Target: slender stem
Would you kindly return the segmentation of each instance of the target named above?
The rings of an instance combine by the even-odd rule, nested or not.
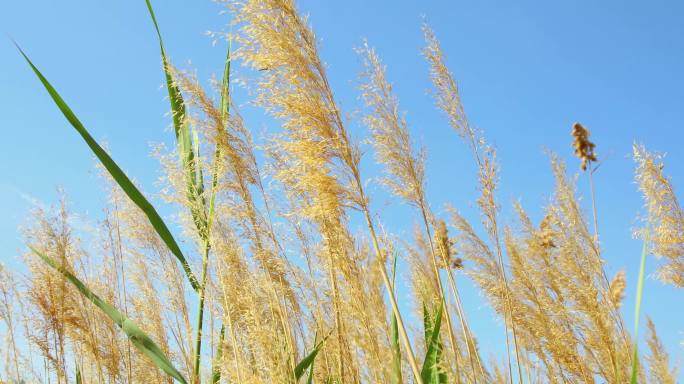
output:
[[[342,351],[343,351],[342,330],[341,316],[339,305],[339,297],[337,283],[337,278],[334,269],[335,265],[332,252],[329,252],[329,275],[333,292],[333,305],[335,313],[335,320],[336,334],[338,343],[337,364],[337,368],[339,380],[344,381],[344,369]]]
[[[7,295],[7,291],[3,290],[2,292],[3,296],[3,306],[6,313],[6,318],[5,318],[8,328],[10,339],[12,346],[13,357],[13,361],[15,368],[15,380],[19,381],[21,374],[19,368],[19,361],[16,342],[15,339],[15,333],[13,325],[12,317],[12,313]]]
[[[240,358],[241,356],[238,352],[238,344],[237,339],[235,335],[235,328],[233,324],[232,316],[230,307],[230,303],[226,301],[227,294],[225,284],[220,284],[222,291],[223,302],[224,312],[223,316],[228,328],[230,332],[230,338],[231,338],[234,367],[237,377],[237,383],[242,383],[241,364]],[[222,264],[218,262],[219,275],[222,275],[221,268]],[[225,328],[222,324],[222,330]]]
[[[208,264],[208,258],[210,250],[210,235],[215,207],[219,171],[221,159],[221,147],[217,145],[214,153],[210,203],[207,215],[206,225],[204,233],[204,248],[202,264],[201,280],[199,288],[199,297],[195,346],[195,354],[194,377],[196,384],[200,384],[200,374],[201,352],[203,321],[206,283]],[[230,108],[229,86],[228,81],[230,73],[232,41],[230,39],[224,68],[223,82],[221,92],[221,122],[224,130],[227,127]],[[199,156],[199,149],[196,154]]]
[[[522,371],[520,365],[520,358],[516,331],[512,313],[510,294],[503,260],[503,256],[496,217],[496,210],[494,209],[490,215],[485,214],[490,217],[490,224],[492,228],[490,235],[491,240],[495,243],[497,254],[497,259],[500,272],[500,278],[504,286],[506,294],[506,304],[504,310],[504,320],[506,328],[505,330],[507,353],[509,373],[509,382],[512,384],[513,380],[513,375],[510,351],[510,342],[508,332],[508,319],[510,316],[510,325],[513,336],[514,346],[519,378],[519,383],[522,383]],[[469,133],[469,144],[474,155],[478,166],[481,172],[485,169],[486,165],[481,156],[478,143],[473,131],[466,120],[466,126]],[[496,203],[493,200],[493,192],[492,194],[490,204],[494,208]]]
[[[195,344],[194,381],[196,384],[200,383],[201,350],[204,310],[205,297],[206,293],[206,284],[208,265],[208,260],[210,249],[210,230],[212,225],[213,215],[215,207],[216,190],[218,175],[218,164],[220,157],[220,149],[217,147],[214,162],[214,171],[212,185],[210,204],[205,234],[201,278],[199,289],[199,298],[197,320],[197,326],[195,338]]]
[[[419,369],[403,321],[392,286],[385,267],[385,257],[381,251],[371,216],[370,211],[364,190],[358,166],[355,162],[349,137],[344,129],[342,128],[343,133],[340,137],[343,145],[343,161],[349,168],[353,176],[353,181],[360,200],[360,207],[364,214],[371,237],[376,256],[381,263],[380,267],[382,279],[389,296],[393,311],[397,320],[400,335],[408,354],[407,357],[415,379],[415,384],[423,384]],[[329,100],[329,105],[336,106],[325,71],[325,67],[317,60],[315,63],[316,71],[321,74],[321,78],[324,83],[324,87],[325,97]],[[335,119],[339,127],[345,127],[339,110],[334,108]],[[311,41],[306,42],[311,46],[316,46]]]
[[[467,346],[475,383],[477,383],[476,374],[474,370],[473,353],[475,356],[480,374],[484,379],[484,369],[481,362],[479,354],[475,346],[475,343],[466,318],[462,305],[455,279],[451,270],[447,269],[447,275],[451,290],[454,297],[457,311]],[[446,257],[442,256],[445,260]]]
[[[510,318],[510,325],[513,336],[514,347],[516,355],[516,362],[518,373],[518,381],[522,384],[522,370],[520,364],[520,357],[516,331],[514,323],[510,294],[503,260],[503,252],[499,240],[498,227],[494,222],[493,232],[496,243],[497,255],[502,282],[504,283],[506,295],[506,304],[507,308],[504,312],[504,318]],[[511,374],[510,381],[512,384],[512,369],[510,363],[510,353],[509,355],[509,373]],[[507,347],[509,341],[508,336],[508,332],[506,332]]]
[[[593,176],[595,169],[592,169],[592,162],[589,162],[589,179],[590,189],[592,204],[593,222],[594,228],[594,235],[595,241],[598,245],[599,238],[598,233],[598,223],[596,203],[594,183],[593,180]]]
[[[222,324],[220,332],[219,341],[218,340],[217,350],[212,369],[212,379],[211,384],[218,384],[220,380],[221,374],[221,368],[220,366],[222,361],[223,351],[223,345],[225,337],[225,326]]]
[[[121,275],[122,298],[122,304],[125,316],[128,316],[127,297],[125,270],[123,263],[123,253],[120,226],[118,205],[115,199],[114,204],[115,215],[114,213],[116,231],[119,260]],[[131,349],[131,341],[127,338],[125,342],[127,347],[127,375],[129,383],[132,379],[132,372]],[[116,283],[119,283],[118,279]]]
[[[490,223],[493,228],[493,232],[490,236],[491,240],[496,243],[497,257],[498,266],[500,267],[501,280],[504,285],[506,293],[506,305],[504,309],[504,315],[507,359],[509,374],[509,383],[513,384],[513,375],[510,348],[510,338],[508,332],[509,325],[508,320],[510,308],[510,298],[503,260],[503,256],[499,239],[498,230],[495,213],[494,212]],[[468,144],[475,158],[477,165],[481,173],[485,166],[484,162],[480,154],[479,146],[475,136],[474,130],[471,128],[466,119],[465,124],[466,130],[468,133]],[[510,325],[515,339],[515,330],[511,312],[511,321]],[[517,343],[514,339],[514,345],[517,357],[518,351]],[[519,360],[518,362],[518,369],[520,373]],[[455,88],[455,82],[452,86]]]
[[[205,241],[200,285],[197,318],[197,326],[195,340],[195,347],[194,351],[195,355],[194,368],[194,378],[193,382],[196,384],[200,383],[201,346],[202,342],[202,333],[203,325],[204,309],[206,286],[206,281],[208,265],[208,256],[210,247],[208,237]]]
[[[380,248],[379,243],[370,212],[367,199],[363,189],[363,185],[358,167],[354,162],[349,138],[346,134],[341,136],[345,150],[346,163],[353,174],[353,178],[360,202],[360,207],[364,214],[371,237],[376,256],[381,263],[380,268],[381,274],[385,288],[388,292],[393,311],[397,320],[398,327],[402,342],[406,348],[408,361],[415,379],[415,384],[423,384],[422,378],[413,351],[398,305],[392,286],[385,267],[385,257]],[[328,92],[328,97],[334,106],[334,101],[327,85],[327,78],[323,76]],[[335,109],[336,119],[342,127],[342,120],[338,110]],[[323,67],[319,67],[319,72],[324,73]]]
[[[215,206],[216,190],[218,175],[218,164],[220,157],[220,149],[217,147],[214,162],[214,173],[212,183],[211,197],[204,242],[204,248],[202,264],[201,280],[199,288],[199,298],[197,320],[197,327],[195,339],[195,346],[194,379],[196,384],[200,384],[201,345],[202,343],[202,335],[204,311],[204,306],[206,291],[206,284],[208,265],[208,260],[210,249],[210,234]]]
[[[464,333],[464,337],[466,337],[466,342],[468,345],[468,351],[470,355],[471,363],[473,365],[472,356],[474,353],[480,373],[483,378],[485,378],[484,369],[471,332],[465,315],[456,283],[455,279],[451,270],[448,270],[447,274],[455,300],[456,306]],[[473,372],[474,376],[475,372]],[[476,384],[477,380],[475,380]]]
[[[421,202],[420,207],[422,216],[429,244],[434,275],[437,282],[440,296],[444,303],[445,308],[449,339],[452,352],[456,361],[456,371],[457,381],[460,382],[459,366],[458,365],[459,356],[456,347],[456,342],[448,302],[441,280],[434,244],[425,206]],[[442,261],[447,269],[449,267],[448,261],[442,253]]]
[[[220,149],[218,145],[215,151],[211,190],[210,204],[206,222],[206,228],[204,234],[204,240],[201,279],[199,287],[199,299],[197,315],[197,326],[195,338],[195,343],[194,382],[197,384],[201,383],[200,382],[201,348],[205,298],[206,292],[206,284],[208,265],[208,260],[210,249],[210,235],[215,207],[216,192],[218,181],[218,173],[220,158]]]
[[[600,163],[595,167],[593,166],[593,162],[589,162],[589,181],[592,207],[594,234],[594,241],[592,245],[592,248],[597,256],[600,257],[600,250],[598,226],[598,219],[594,184],[593,179],[593,175],[598,169],[602,163]],[[612,307],[611,312],[614,319],[620,329],[625,347],[627,347],[628,343],[625,336],[626,334],[624,323],[617,309],[613,308]],[[611,284],[603,267],[601,270],[605,284],[606,289]]]
[[[385,259],[381,252],[373,224],[367,206],[364,204],[363,210],[371,236],[375,252],[381,263],[380,268],[382,278],[389,295],[391,306],[397,321],[400,335],[402,342],[407,351],[407,356],[416,384],[423,384],[422,378],[413,351],[398,305],[392,286],[385,267]],[[363,194],[361,198],[365,198]]]

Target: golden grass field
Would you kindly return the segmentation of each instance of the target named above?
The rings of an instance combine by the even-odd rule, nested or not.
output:
[[[534,223],[521,206],[515,206],[514,227],[502,224],[497,196],[499,169],[496,153],[485,133],[471,126],[436,33],[424,24],[424,49],[436,112],[443,114],[470,154],[478,174],[480,223],[472,223],[451,206],[442,217],[434,212],[426,192],[425,153],[415,142],[379,55],[367,43],[356,50],[364,63],[359,93],[365,106],[362,118],[376,163],[383,169],[382,187],[415,212],[416,224],[413,239],[401,239],[387,230],[367,191],[369,177],[362,172],[360,143],[352,137],[328,80],[313,31],[292,0],[239,0],[226,2],[235,23],[222,79],[206,90],[192,72],[177,69],[167,57],[151,3],[147,3],[159,40],[177,147],[155,152],[165,176],[158,194],[178,209],[182,229],[173,231],[145,196],[95,139],[26,54],[26,61],[71,125],[97,158],[108,194],[105,217],[89,235],[97,239],[96,249],[86,250],[72,226],[66,196],[55,210],[37,209],[25,232],[27,275],[0,268],[0,318],[6,331],[6,375],[0,382],[85,383],[419,383],[676,383],[677,374],[651,320],[644,317],[647,332],[636,333],[640,324],[626,324],[620,311],[627,283],[637,288],[636,307],[640,308],[645,259],[655,256],[663,260],[657,276],[665,283],[684,288],[684,216],[658,154],[635,143],[633,154],[637,186],[643,195],[648,216],[637,234],[643,243],[640,275],[607,275],[598,233],[593,178],[598,160],[589,130],[580,123],[568,128],[568,150],[574,150],[576,163],[567,166],[558,156],[550,155],[555,189],[541,221]],[[482,354],[458,290],[460,280],[472,280],[501,321],[506,354],[492,359]],[[237,105],[251,101],[280,124],[280,132],[268,138],[267,145],[254,145],[253,131],[242,118]],[[231,99],[231,63],[252,68],[257,75],[248,83],[254,100]],[[411,303],[398,303],[395,287],[397,262],[406,264]],[[580,200],[575,187],[577,178],[591,182],[592,197]],[[352,230],[350,215],[361,218],[363,231]],[[406,311],[414,311],[423,323],[408,324]],[[646,340],[647,349],[637,349],[639,337]]]

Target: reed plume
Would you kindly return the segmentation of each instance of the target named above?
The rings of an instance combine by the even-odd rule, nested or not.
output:
[[[648,378],[650,382],[658,384],[673,384],[677,382],[678,367],[671,367],[669,361],[669,356],[662,342],[658,337],[655,326],[652,320],[648,317],[647,322],[648,330],[649,330],[647,342],[650,353],[646,358],[649,368],[649,374]]]
[[[615,307],[618,308],[622,305],[622,302],[624,298],[624,293],[626,286],[626,275],[624,271],[619,271],[611,281],[609,285],[609,294],[610,300]]]
[[[319,58],[315,36],[303,18],[298,14],[292,1],[282,0],[256,0],[234,3],[237,22],[242,24],[242,35],[238,40],[242,46],[239,56],[248,65],[262,73],[257,101],[265,110],[283,121],[284,137],[276,142],[280,158],[288,165],[287,170],[279,174],[283,182],[310,202],[300,213],[316,221],[327,246],[332,268],[333,261],[346,262],[345,243],[350,244],[341,221],[345,214],[344,208],[351,205],[361,211],[366,222],[385,287],[389,294],[393,312],[398,322],[403,345],[416,380],[421,382],[417,365],[385,267],[386,256],[381,249],[359,168],[360,151],[351,139],[335,101],[323,64]],[[345,378],[343,358],[338,357],[338,375]],[[337,321],[338,344],[340,349],[344,349],[340,326],[341,322]],[[336,281],[335,270],[329,270],[331,283]]]
[[[677,198],[670,180],[663,172],[664,166],[662,156],[648,152],[643,146],[634,145],[634,159],[636,163],[636,181],[643,195],[647,212],[647,232],[652,254],[665,258],[666,262],[658,268],[658,277],[661,281],[680,287],[684,287],[684,215]]]
[[[580,168],[586,172],[588,165],[592,162],[598,161],[594,152],[595,144],[589,140],[590,134],[589,130],[579,123],[574,123],[572,132],[573,140],[574,155],[581,159],[581,163]]]

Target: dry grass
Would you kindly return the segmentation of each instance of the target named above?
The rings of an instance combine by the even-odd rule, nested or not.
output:
[[[379,54],[365,42],[358,51],[362,59],[360,94],[370,144],[385,175],[381,183],[391,194],[416,210],[415,238],[399,240],[376,213],[361,166],[361,145],[350,134],[319,56],[317,38],[292,0],[248,0],[225,2],[234,16],[236,49],[228,61],[223,82],[214,90],[204,89],[193,74],[172,67],[162,47],[177,141],[176,148],[158,147],[155,152],[164,172],[160,197],[178,209],[175,223],[183,246],[178,251],[144,203],[101,154],[103,181],[108,195],[104,219],[78,234],[65,197],[54,210],[37,210],[25,231],[27,274],[22,274],[0,267],[0,317],[6,335],[0,377],[10,382],[161,383],[294,383],[303,381],[325,383],[624,383],[628,382],[675,383],[676,372],[649,318],[648,355],[638,355],[620,312],[629,280],[624,271],[607,280],[596,225],[596,208],[591,230],[574,183],[558,156],[550,157],[555,188],[539,224],[518,204],[516,225],[503,227],[496,195],[500,174],[495,150],[468,121],[455,78],[446,65],[445,55],[433,31],[424,25],[426,59],[436,104],[471,154],[478,173],[481,234],[456,208],[448,208],[449,217],[440,217],[430,206],[425,177],[426,150],[416,147]],[[658,273],[663,281],[684,287],[684,216],[659,157],[635,145],[636,178],[645,197],[649,220],[642,233],[651,254],[666,259]],[[503,322],[508,354],[488,363],[482,356],[457,287],[462,278],[473,282]],[[282,130],[258,146],[231,97],[229,63],[234,60],[255,71],[249,82],[255,104],[280,123]],[[424,320],[424,333],[408,331],[421,325],[407,323],[394,293],[395,259],[405,265],[416,310]],[[568,139],[591,181],[596,156],[586,128],[577,123]],[[57,104],[81,135],[85,136],[65,103],[50,91]],[[363,220],[364,230],[353,230],[350,223],[355,216]]]

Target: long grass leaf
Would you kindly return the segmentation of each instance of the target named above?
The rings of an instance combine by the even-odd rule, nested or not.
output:
[[[634,337],[632,368],[630,384],[637,384],[638,370],[638,350],[637,346],[638,342],[638,334],[642,297],[645,272],[645,267],[647,252],[648,235],[644,240],[641,257],[637,286],[636,301],[635,310]]]
[[[313,384],[314,374],[314,362],[313,360],[310,366],[307,380],[307,384]]]
[[[424,322],[427,351],[421,371],[421,377],[424,383],[428,384],[441,384],[447,382],[446,374],[441,371],[440,363],[442,352],[442,345],[440,337],[441,322],[445,303],[441,303],[438,311],[434,318],[433,324],[430,313],[425,304],[423,305],[424,311]]]
[[[133,321],[129,319],[113,306],[104,301],[94,293],[82,282],[74,275],[62,265],[58,265],[56,261],[43,253],[34,248],[29,246],[31,250],[50,266],[60,273],[84,296],[96,306],[118,326],[122,329],[136,348],[153,362],[156,366],[175,379],[180,383],[187,384],[187,381],[149,336],[142,331]]]
[[[227,54],[224,66],[224,71],[222,80],[221,95],[221,115],[224,125],[227,125],[227,121],[229,116],[230,108],[230,78],[232,46],[232,38],[230,38],[228,42],[228,47]]]
[[[221,369],[220,365],[222,361],[223,350],[223,346],[225,335],[225,326],[222,324],[221,326],[220,335],[217,347],[216,355],[213,363],[212,370],[212,378],[211,383],[215,384],[219,383],[221,376]]]
[[[307,379],[306,383],[309,384],[313,384],[314,376],[314,369],[315,361],[312,361],[310,365]],[[314,345],[316,345],[318,340],[318,336],[316,332],[314,339]]]
[[[204,306],[205,294],[205,288],[210,247],[210,235],[214,212],[218,180],[219,167],[221,158],[221,149],[217,143],[213,161],[212,180],[210,196],[210,204],[203,237],[201,232],[199,236],[204,238],[204,254],[202,264],[200,291],[197,316],[197,326],[195,340],[195,379],[199,381],[199,373],[201,357]],[[229,45],[224,72],[223,85],[221,93],[221,100],[222,108],[221,115],[224,126],[227,124],[229,103],[224,102],[228,99],[228,88],[230,72],[230,58],[231,46]],[[199,154],[199,140],[196,135],[195,130],[195,141],[196,147],[195,151]],[[198,182],[201,186],[203,178],[201,172],[202,167],[197,167],[200,169]],[[203,208],[205,202],[202,196],[202,197]],[[222,324],[222,330],[224,329]]]
[[[295,366],[294,373],[297,380],[298,380],[302,377],[309,366],[313,364],[314,360],[320,349],[321,344],[319,344],[305,357]]]
[[[229,122],[230,108],[230,72],[231,64],[232,40],[229,40],[227,54],[224,66],[224,71],[222,80],[220,105],[221,107],[221,120],[224,127],[227,127]],[[218,183],[221,155],[221,149],[217,143],[215,151],[212,175],[210,202],[208,217],[208,226],[210,231],[213,220],[213,216],[215,207],[216,191]]]
[[[393,311],[391,312],[390,331],[392,358],[392,367],[390,380],[391,384],[401,384],[403,381],[401,366],[401,353],[399,335],[397,320]],[[393,261],[392,278],[392,285],[391,287],[394,291],[396,277],[397,257],[395,256]]]
[[[197,281],[188,264],[180,248],[166,225],[152,205],[108,154],[93,138],[59,94],[43,75],[19,46],[17,45],[18,49],[30,66],[64,116],[80,135],[105,168],[126,194],[144,213],[156,231],[169,249],[180,262],[192,286],[196,291],[199,287]]]
[[[180,89],[173,79],[169,60],[165,50],[163,41],[155,14],[150,1],[146,0],[147,7],[158,37],[166,84],[172,112],[174,129],[177,145],[183,168],[187,187],[186,195],[191,206],[193,220],[202,238],[207,238],[207,224],[205,204],[202,198],[204,189],[198,165],[198,141],[193,139],[186,116],[186,109],[184,100]]]
[[[295,366],[294,370],[294,374],[297,380],[298,380],[303,376],[306,371],[313,363],[322,346],[329,336],[328,335],[316,345],[310,353],[306,356]]]

